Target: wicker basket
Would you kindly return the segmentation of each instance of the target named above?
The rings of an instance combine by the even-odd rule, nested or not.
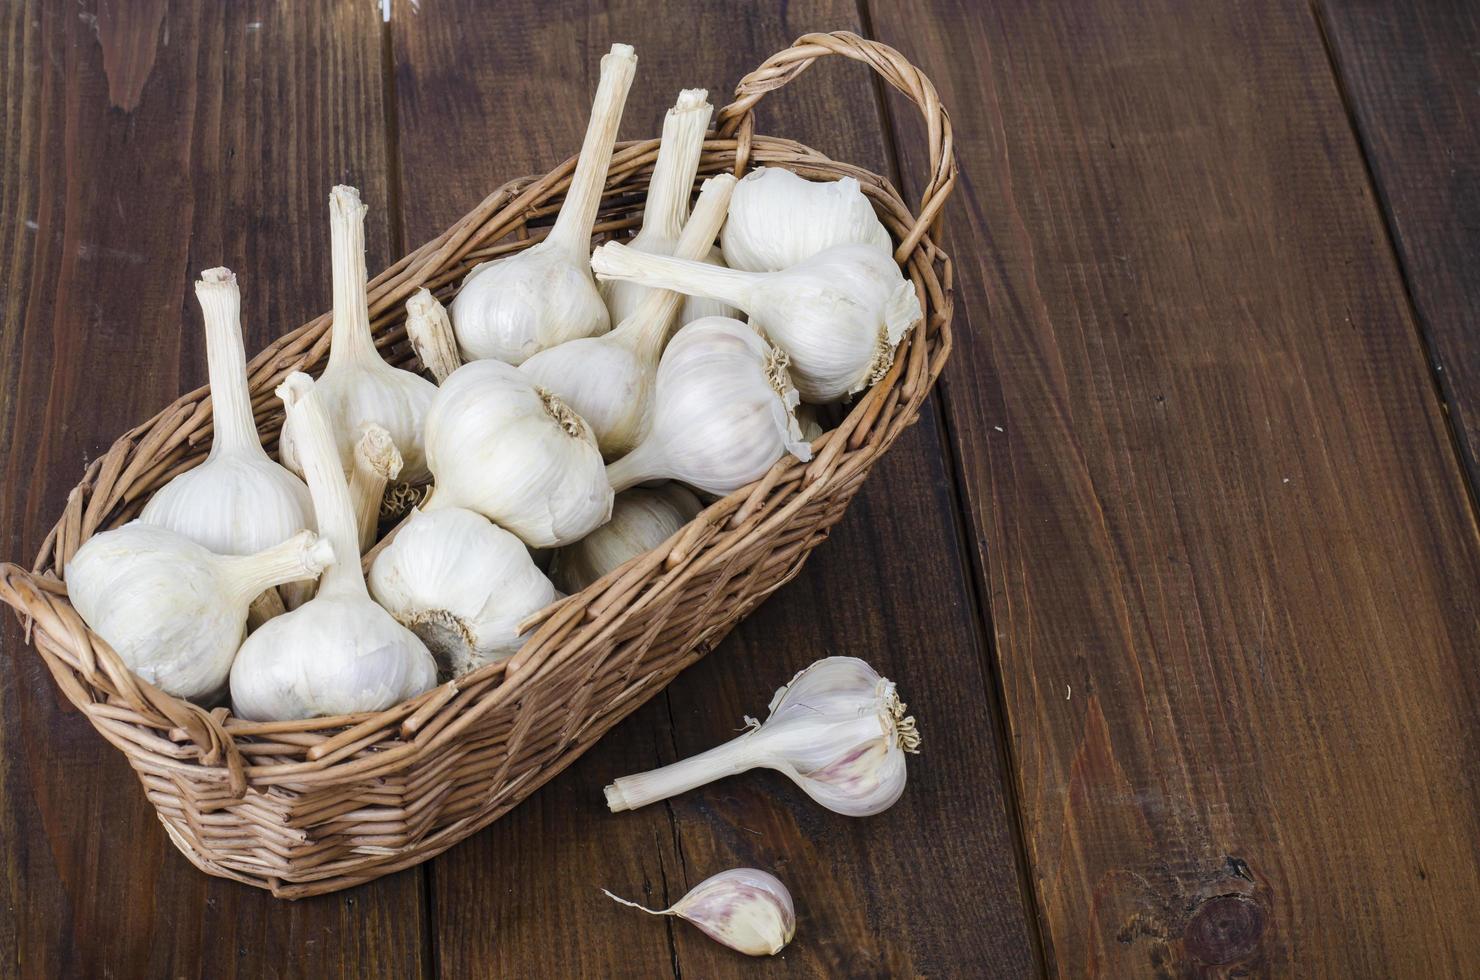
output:
[[[203,460],[211,437],[209,390],[195,390],[125,435],[87,469],[29,571],[0,565],[0,596],[17,610],[33,643],[68,699],[130,760],[173,843],[201,869],[294,898],[342,889],[426,860],[495,820],[572,762],[593,742],[710,649],[752,608],[797,573],[809,552],[827,536],[876,460],[916,417],[951,348],[951,265],[934,241],[941,209],[956,179],[949,122],[931,83],[895,50],[849,33],[806,35],[742,80],[704,147],[701,174],[779,165],[811,178],[857,177],[899,244],[896,255],[922,294],[926,321],[911,332],[890,373],[855,404],[842,423],[817,441],[810,464],[785,457],[762,480],[711,505],[670,540],[533,618],[539,627],[520,652],[382,713],[277,723],[251,723],[168,696],[130,673],[105,642],[90,632],[70,605],[58,571],[89,535],[132,519],[153,490]],[[925,117],[931,168],[918,213],[913,215],[887,180],[791,141],[754,135],[752,109],[766,92],[782,87],[822,56],[837,54],[866,63],[918,105]],[[424,284],[445,300],[472,264],[531,245],[543,235],[567,187],[574,160],[541,177],[516,180],[499,188],[453,227],[374,278],[368,295],[377,341],[394,363],[411,364],[401,312],[406,298]],[[327,356],[329,316],[324,315],[279,339],[248,365],[258,427],[274,439],[282,419],[274,388],[289,371],[321,369]],[[597,234],[617,234],[635,227],[658,146],[654,139],[619,145],[612,161]]]

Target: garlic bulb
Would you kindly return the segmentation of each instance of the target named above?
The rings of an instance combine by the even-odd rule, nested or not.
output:
[[[485,360],[464,364],[439,387],[426,422],[426,447],[435,487],[422,510],[431,511],[445,507],[464,507],[484,515],[535,548],[558,547],[584,536],[609,519],[613,497],[595,440],[587,424],[558,398],[533,383],[523,372],[501,361]]]
[[[520,366],[540,386],[559,396],[588,423],[605,458],[614,459],[632,450],[647,431],[651,413],[652,391],[659,360],[683,297],[668,290],[644,290],[635,311],[605,336],[574,340],[534,355]],[[726,173],[706,181],[694,211],[673,248],[680,257],[697,257],[707,250],[724,219],[726,206],[736,178]]]
[[[70,601],[91,629],[109,643],[132,672],[169,694],[192,700],[208,699],[223,687],[245,632],[249,604],[262,591],[283,583],[314,578],[335,559],[330,543],[305,530],[252,556],[220,556],[180,534],[135,520],[119,528],[97,534],[84,543],[66,565],[65,576]]]
[[[301,480],[271,459],[263,449],[255,425],[248,386],[240,318],[240,296],[235,275],[229,269],[217,268],[204,271],[194,287],[204,317],[214,433],[209,454],[202,464],[177,476],[152,496],[139,515],[142,522],[179,533],[219,555],[246,555],[256,553],[314,526],[308,490]]]
[[[628,243],[633,248],[652,254],[673,255],[686,220],[690,196],[713,107],[707,102],[707,92],[702,89],[687,89],[680,92],[676,104],[665,115],[659,150],[650,182],[640,230]],[[608,282],[599,284],[599,290],[609,309],[611,324],[620,324],[636,312],[643,298],[650,290],[632,283]],[[707,315],[735,316],[739,312],[723,303],[699,297],[686,297],[681,300],[678,323],[682,324]],[[720,250],[712,246],[718,226],[698,252],[682,256],[721,266],[725,264]]]
[[[555,224],[545,240],[515,254],[473,268],[451,305],[451,318],[464,360],[495,358],[517,365],[537,351],[580,337],[604,334],[610,327],[609,314],[597,290],[589,265],[590,241],[624,104],[635,72],[636,58],[630,45],[615,43],[601,62],[601,74],[589,124],[569,188]]]
[[[420,361],[428,369],[439,384],[461,364],[450,319],[445,308],[424,286],[406,301],[407,319],[406,326],[408,338]]]
[[[517,623],[556,600],[555,586],[536,566],[521,540],[476,513],[462,508],[450,507],[430,512],[416,511],[374,561],[367,579],[372,597],[399,621],[422,639],[445,671],[456,677],[484,664],[513,655],[524,642]]]
[[[580,540],[556,552],[551,569],[552,575],[568,593],[578,592],[626,562],[660,545],[678,531],[702,509],[702,503],[688,490],[675,482],[654,489],[634,488],[616,495],[611,520]]]
[[[328,415],[341,466],[346,474],[352,471],[354,446],[365,423],[375,423],[385,427],[404,459],[404,481],[423,484],[428,477],[421,435],[424,417],[437,387],[418,374],[393,367],[384,361],[376,349],[370,329],[364,247],[364,222],[366,210],[355,187],[334,186],[330,198],[334,306],[328,363],[316,386],[317,396]],[[283,426],[279,452],[285,465],[300,475],[306,470],[295,422],[290,416]]]
[[[744,954],[756,956],[777,954],[795,935],[795,911],[790,893],[778,879],[766,872],[751,868],[736,868],[716,874],[697,885],[667,910],[653,910],[621,898],[604,889],[603,893],[616,902],[656,916],[670,915],[689,921],[713,939]]]
[[[355,447],[353,469],[348,480],[351,503],[356,519],[360,552],[364,554],[374,543],[387,483],[396,479],[404,463],[387,430],[373,423],[365,423]]]
[[[810,447],[803,441],[793,411],[799,399],[786,370],[786,357],[746,324],[723,317],[705,317],[681,328],[664,351],[656,376],[650,429],[633,451],[607,467],[607,477],[613,489],[620,491],[654,479],[674,479],[709,493],[723,496],[762,477],[787,452],[804,461],[811,458]]]
[[[729,267],[752,272],[770,272],[789,268],[831,247],[846,244],[866,245],[887,257],[892,254],[892,241],[854,177],[844,177],[836,181],[810,181],[784,168],[761,167],[746,175],[736,190],[721,239]]]
[[[358,533],[344,474],[337,456],[332,429],[312,378],[295,371],[276,389],[299,436],[299,447],[321,532],[339,555],[351,556],[333,565],[322,577],[316,595],[297,609],[269,621],[252,634],[242,646],[229,675],[234,712],[249,720],[289,720],[381,710],[430,689],[436,682],[436,663],[421,641],[371,600],[357,560]]]
[[[856,657],[828,657],[803,670],[773,696],[765,723],[746,718],[752,728],[737,738],[704,753],[657,770],[616,780],[604,790],[612,812],[634,809],[727,776],[756,768],[769,768],[785,774],[820,805],[848,816],[870,816],[889,808],[902,794],[906,780],[905,753],[917,752],[921,739],[893,684]]]
[[[756,273],[720,268],[674,258],[644,254],[612,241],[595,250],[591,264],[601,279],[619,279],[721,299],[749,313],[750,321],[790,356],[792,376],[803,399],[820,404],[838,401],[881,379],[893,363],[895,350],[905,334],[923,315],[915,288],[888,255],[864,245],[837,245],[780,272]]]

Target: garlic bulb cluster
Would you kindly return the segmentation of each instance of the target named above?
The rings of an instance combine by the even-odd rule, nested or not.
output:
[[[444,672],[456,677],[484,664],[515,654],[525,638],[518,630],[518,623],[557,599],[555,587],[538,568],[521,540],[477,514],[464,508],[450,507],[429,512],[416,511],[377,557],[370,570],[367,582],[373,598],[426,643]]]
[[[403,465],[403,461],[386,429],[373,423],[368,423],[362,427],[360,439],[355,444],[353,468],[349,480],[350,499],[357,525],[360,553],[367,551],[374,543],[387,484],[396,479]]]
[[[707,102],[707,92],[702,89],[682,90],[675,104],[665,116],[659,150],[649,185],[641,228],[628,244],[639,251],[663,255],[676,255],[678,240],[685,223],[692,189],[713,107]],[[635,313],[648,289],[631,283],[608,282],[599,284],[599,290],[608,307],[612,324],[620,324]],[[735,316],[739,312],[725,304],[700,297],[682,298],[678,322],[682,324],[707,315]],[[698,253],[683,256],[721,266],[725,264],[720,250],[712,246],[717,227]]]
[[[838,401],[880,380],[892,364],[895,350],[907,331],[922,318],[922,309],[913,284],[904,278],[891,256],[865,245],[837,245],[778,272],[756,273],[720,268],[676,258],[643,254],[614,241],[595,251],[591,264],[600,278],[625,280],[724,300],[749,313],[750,321],[790,356],[793,379],[803,399],[820,404]]]
[[[558,395],[589,424],[605,459],[614,459],[632,450],[646,433],[650,420],[653,388],[659,360],[684,297],[668,290],[644,290],[634,311],[611,332],[600,337],[578,339],[541,352],[526,360],[520,368],[542,387]],[[705,182],[692,215],[673,246],[674,253],[683,258],[701,257],[709,248],[723,221],[735,177],[724,173]]]
[[[681,327],[664,352],[655,379],[651,425],[641,444],[606,468],[611,488],[620,491],[651,480],[674,479],[700,490],[722,496],[760,478],[788,452],[804,461],[811,458],[810,447],[803,441],[793,411],[799,400],[788,376],[786,358],[748,325],[724,317],[706,317]]]
[[[810,181],[784,168],[761,167],[746,175],[736,190],[721,239],[729,267],[750,272],[771,272],[789,268],[833,246],[848,244],[865,245],[888,257],[892,252],[892,241],[854,177],[844,177],[836,181]]]
[[[298,478],[267,456],[257,435],[249,393],[240,320],[240,295],[235,275],[229,269],[219,268],[204,271],[194,287],[204,318],[214,432],[210,452],[202,464],[177,476],[152,496],[139,515],[143,523],[171,530],[220,555],[247,555],[259,552],[315,525],[307,487]]]
[[[132,672],[169,694],[192,700],[207,700],[218,694],[224,685],[245,632],[249,605],[264,590],[289,582],[312,579],[336,559],[330,543],[305,530],[259,553],[243,556],[220,556],[182,535],[135,520],[119,528],[97,534],[86,541],[66,564],[65,575],[69,599],[88,626],[109,643]]]
[[[690,922],[714,940],[739,952],[752,956],[775,955],[795,936],[795,911],[790,893],[780,881],[769,873],[751,868],[736,868],[716,874],[697,885],[667,910],[653,910],[619,897],[604,889],[603,893],[616,902],[656,916],[673,916]]]
[[[385,427],[404,459],[404,481],[423,484],[428,476],[421,434],[424,418],[436,389],[433,384],[417,374],[388,365],[376,350],[370,328],[364,247],[365,208],[355,187],[334,186],[330,198],[334,304],[329,358],[316,389],[328,415],[340,463],[346,475],[353,469],[353,451],[363,425],[371,422]],[[306,472],[298,428],[291,417],[284,423],[279,449],[284,465],[300,475]]]
[[[892,806],[903,792],[906,779],[905,753],[917,752],[920,740],[913,717],[907,717],[894,685],[856,657],[828,657],[802,670],[771,699],[768,718],[742,735],[707,752],[654,771],[618,779],[604,790],[612,812],[638,808],[727,776],[758,768],[770,768],[787,776],[818,803],[832,811],[851,816],[872,816]]]
[[[545,240],[515,254],[475,267],[465,280],[449,311],[464,360],[494,358],[517,365],[538,351],[576,338],[598,335],[609,330],[610,317],[593,280],[588,260],[590,241],[622,112],[635,72],[637,58],[628,44],[615,44],[601,62],[601,74],[588,128],[569,188],[555,224]]]
[[[436,682],[436,663],[420,640],[371,599],[357,560],[359,537],[349,492],[330,425],[315,382],[302,372],[292,374],[276,389],[298,434],[300,452],[321,533],[343,557],[322,576],[316,596],[295,610],[272,619],[250,635],[240,649],[230,672],[231,697],[236,714],[250,720],[290,720],[380,710],[430,689]]]
[[[518,369],[498,360],[483,360],[464,364],[439,387],[426,422],[426,447],[435,487],[422,509],[432,511],[446,507],[463,507],[477,512],[537,548],[559,547],[585,535],[609,519],[613,498],[600,453],[589,426],[560,399],[536,385]]]
[[[609,572],[662,544],[700,512],[702,504],[689,490],[676,483],[667,483],[655,489],[633,488],[616,495],[610,520],[580,540],[557,551],[552,561],[551,576],[569,593],[579,592]]]

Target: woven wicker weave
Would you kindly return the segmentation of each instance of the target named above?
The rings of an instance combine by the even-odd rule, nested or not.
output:
[[[133,518],[153,490],[203,460],[211,439],[209,390],[195,390],[125,435],[87,469],[29,571],[0,565],[0,596],[18,611],[33,643],[68,699],[129,759],[175,845],[200,868],[293,898],[341,889],[426,860],[495,820],[568,765],[599,737],[711,648],[752,608],[796,574],[810,551],[827,536],[876,460],[915,418],[950,350],[951,265],[932,239],[956,176],[949,121],[930,82],[895,50],[849,33],[806,35],[742,80],[705,145],[700,174],[781,165],[809,178],[856,177],[900,245],[896,254],[924,300],[925,322],[911,332],[888,376],[859,399],[841,424],[818,441],[810,464],[787,457],[758,482],[713,504],[667,542],[536,616],[537,630],[514,659],[489,665],[395,708],[373,714],[278,723],[251,723],[170,697],[131,674],[105,642],[90,632],[68,602],[58,571],[88,536]],[[912,214],[887,180],[793,142],[754,134],[752,107],[826,54],[863,61],[916,103],[925,117],[931,169],[917,214]],[[568,185],[574,160],[549,173],[504,184],[453,227],[374,278],[368,297],[378,344],[395,364],[413,363],[404,335],[403,301],[424,284],[445,301],[474,263],[526,247],[544,235]],[[327,356],[329,316],[324,315],[279,339],[248,366],[258,427],[274,440],[282,417],[273,389],[289,371],[321,369]],[[618,234],[635,227],[659,144],[653,139],[619,145],[612,161],[597,234]]]

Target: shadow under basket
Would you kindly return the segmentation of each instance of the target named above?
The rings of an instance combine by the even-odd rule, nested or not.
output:
[[[956,179],[949,121],[932,84],[893,48],[844,32],[806,35],[742,80],[704,145],[700,175],[782,166],[811,179],[857,178],[899,246],[895,255],[918,290],[926,316],[907,336],[888,375],[859,398],[839,425],[816,441],[810,464],[786,456],[761,480],[714,503],[667,542],[537,615],[538,626],[520,652],[383,712],[280,723],[252,723],[169,696],[133,675],[69,605],[61,570],[88,536],[132,519],[152,492],[205,457],[211,438],[209,389],[195,390],[125,435],[89,467],[45,541],[31,571],[0,565],[0,597],[14,607],[63,693],[130,762],[174,844],[200,869],[294,898],[346,888],[429,859],[506,813],[718,643],[743,616],[793,576],[837,521],[879,457],[914,420],[951,350],[951,264],[936,244],[941,209]],[[862,61],[912,100],[924,114],[930,169],[916,214],[886,179],[789,141],[754,134],[753,106],[829,54]],[[417,368],[405,339],[403,302],[423,285],[445,302],[473,264],[527,247],[544,236],[569,184],[574,159],[543,176],[506,183],[450,229],[374,278],[368,296],[377,343],[391,362]],[[258,427],[270,447],[283,418],[273,389],[292,370],[320,371],[328,355],[328,314],[278,339],[247,366]],[[653,139],[619,144],[611,163],[597,235],[619,234],[637,225],[658,145]]]

